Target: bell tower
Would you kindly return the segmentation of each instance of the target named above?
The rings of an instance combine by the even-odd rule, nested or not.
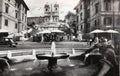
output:
[[[59,20],[59,4],[50,4],[46,3],[44,7],[44,19],[45,23],[50,22],[50,23],[54,22],[58,22]]]
[[[56,22],[60,21],[59,20],[59,4],[54,4],[54,11],[55,17],[52,19]]]
[[[44,7],[44,13],[45,19],[44,20],[45,22],[49,22],[50,18],[49,19],[50,13],[50,6],[47,2]]]

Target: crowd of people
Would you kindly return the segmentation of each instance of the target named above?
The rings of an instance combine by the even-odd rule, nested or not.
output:
[[[38,42],[47,42],[58,41],[62,41],[63,40],[63,36],[55,33],[51,33],[53,34],[48,34],[38,35],[33,37],[33,41]]]

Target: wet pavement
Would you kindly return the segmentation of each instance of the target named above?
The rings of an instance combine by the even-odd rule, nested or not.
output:
[[[11,71],[5,76],[92,76],[92,75],[96,70],[97,69],[94,65],[88,66],[82,66],[85,64],[79,60],[70,60],[70,61],[65,59],[63,60],[58,60],[58,65],[59,67],[52,72],[50,72],[47,68],[47,66],[48,62],[46,61],[40,61],[36,63],[34,61],[30,61],[17,63],[13,65],[11,65]],[[28,49],[29,50],[36,49],[40,50],[41,49],[45,50],[45,49],[49,50],[51,47],[51,43],[45,43],[29,42],[23,42],[25,43],[19,42],[18,46],[14,48],[12,47],[4,46],[0,46],[0,50],[5,51],[12,50],[16,51],[16,52],[20,50],[24,50]],[[84,49],[88,48],[88,45],[86,43],[82,42],[56,42],[56,48],[61,50],[65,49],[64,50],[68,49],[72,50],[70,49],[74,48],[81,52],[82,51],[78,49]]]
[[[84,65],[83,62],[82,62],[79,60],[71,60],[70,62],[65,59],[61,60],[59,60],[58,63],[59,68],[56,69],[52,72],[50,72],[47,68],[47,61],[39,61],[39,65],[38,63],[34,64],[34,61],[27,62],[21,63],[14,65],[11,66],[12,71],[11,72],[12,76],[92,76],[93,72],[94,74],[97,69],[94,65],[86,66],[82,66]],[[74,66],[69,66],[72,64],[74,64]]]

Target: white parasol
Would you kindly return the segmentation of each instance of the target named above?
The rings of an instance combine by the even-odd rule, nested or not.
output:
[[[118,31],[114,30],[110,30],[112,29],[104,31],[107,33],[110,33],[111,35],[111,40],[113,38],[112,35],[113,34],[115,34],[120,33]]]
[[[9,31],[8,30],[0,29],[0,37],[8,36],[9,35]]]
[[[50,32],[59,33],[63,33],[63,31],[56,29],[58,30],[53,30]]]
[[[105,32],[105,31],[97,29],[95,30],[90,32],[90,34],[95,33],[101,33]]]
[[[107,30],[104,32],[111,33],[120,33],[118,31],[114,30],[113,30],[109,29],[111,30]]]
[[[8,33],[9,31],[8,30],[0,29],[0,33]]]
[[[95,30],[90,32],[90,34],[92,34],[96,33],[98,37],[98,33],[104,33],[106,31],[98,29],[97,29]]]

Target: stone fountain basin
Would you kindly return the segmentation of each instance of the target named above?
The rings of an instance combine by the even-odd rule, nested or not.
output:
[[[51,56],[51,54],[37,54],[36,57],[37,59],[41,60],[53,58],[60,59],[64,59],[68,57],[69,57],[69,55],[65,53],[61,53],[57,54],[53,55],[55,56]]]

